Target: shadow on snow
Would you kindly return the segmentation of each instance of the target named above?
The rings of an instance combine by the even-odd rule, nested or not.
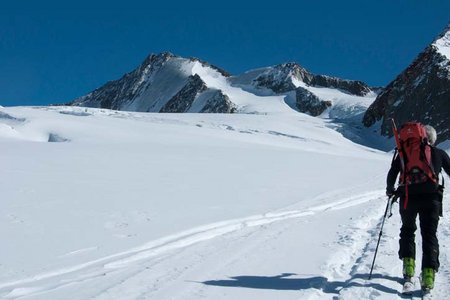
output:
[[[284,290],[296,290],[317,289],[329,294],[334,294],[338,295],[341,289],[353,287],[366,288],[372,288],[385,293],[394,294],[402,297],[403,295],[397,290],[372,281],[367,281],[369,274],[356,274],[346,281],[328,281],[327,278],[320,276],[305,278],[288,278],[298,274],[292,273],[285,273],[275,276],[240,276],[230,277],[230,279],[220,280],[213,280],[201,282],[205,285],[227,287],[235,287],[259,289]],[[371,279],[381,279],[393,281],[397,283],[401,286],[402,278],[378,274],[373,274]]]

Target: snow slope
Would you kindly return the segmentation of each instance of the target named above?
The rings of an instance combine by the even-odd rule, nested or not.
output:
[[[0,109],[0,187],[2,198],[0,202],[0,234],[4,238],[0,250],[0,299],[332,299],[398,299],[399,284],[395,281],[400,274],[400,263],[395,257],[399,222],[397,217],[389,220],[381,247],[373,281],[365,281],[378,234],[377,227],[385,205],[384,182],[391,155],[350,142],[330,127],[330,121],[294,112],[279,102],[277,107],[261,103],[267,109],[265,114],[151,114],[71,107],[21,107]],[[448,275],[450,268],[445,246],[450,240],[447,220],[440,227],[442,250],[442,268],[438,276],[438,295],[443,296],[450,286]],[[219,87],[223,82],[218,78],[208,83]],[[248,111],[260,111],[262,107],[248,107]],[[230,88],[228,93],[242,93]]]
[[[175,57],[169,60],[161,66],[158,72],[151,73],[150,77],[146,73],[135,86],[146,85],[142,88],[143,92],[139,96],[122,105],[122,110],[137,111],[159,111],[167,102],[170,99],[186,84],[187,78],[190,74],[190,70],[192,63],[188,62],[184,59]]]
[[[436,40],[432,45],[436,48],[439,53],[440,53],[448,59],[450,59],[450,24],[449,24],[442,34],[442,36],[437,39]]]
[[[199,75],[208,87],[220,90],[230,98],[234,104],[236,104],[239,108],[238,112],[243,113],[257,114],[278,113],[289,113],[292,109],[284,102],[285,95],[275,95],[262,97],[254,94],[239,87],[232,86],[226,77],[216,70],[212,68],[203,66],[200,62],[195,62],[191,72]]]
[[[312,86],[307,84],[293,74],[282,74],[287,78],[274,78],[272,81],[287,84],[292,84],[292,88],[301,87],[309,91],[323,101],[328,101],[333,105],[320,115],[321,118],[344,119],[354,117],[355,115],[364,113],[377,96],[375,92],[372,91],[363,96],[354,95],[348,92],[343,91],[337,88],[333,88],[320,86]],[[267,67],[249,71],[237,76],[229,78],[228,81],[233,87],[242,89],[263,99],[276,95],[272,90],[265,88],[255,86],[255,79],[262,74],[267,73],[276,73],[274,70],[275,67]],[[282,96],[286,102],[291,108],[296,109],[295,96],[291,95],[294,91],[278,93],[278,96]],[[233,96],[229,98],[235,99]]]

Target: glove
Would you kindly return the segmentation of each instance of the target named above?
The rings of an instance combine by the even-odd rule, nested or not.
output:
[[[391,197],[395,195],[395,189],[391,187],[387,187],[386,190],[386,195],[389,197]]]

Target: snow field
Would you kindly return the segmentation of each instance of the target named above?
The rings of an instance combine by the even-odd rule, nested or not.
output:
[[[6,242],[0,248],[0,298],[9,299],[353,299],[397,299],[401,287],[397,281],[401,265],[396,255],[399,224],[397,215],[387,221],[372,281],[366,281],[379,231],[377,227],[385,207],[384,181],[391,157],[382,152],[355,144],[330,128],[331,122],[290,111],[276,111],[264,115],[150,114],[66,107],[24,108],[1,108],[0,129],[0,188],[2,195],[0,206],[0,233]],[[443,298],[450,286],[448,257],[446,251],[450,234],[446,218],[440,227],[442,270],[438,273],[436,295]]]
[[[339,200],[333,203],[317,206],[304,211],[291,211],[283,213],[276,212],[258,216],[254,216],[239,220],[232,220],[196,228],[179,234],[154,241],[138,249],[133,249],[125,253],[121,253],[95,261],[45,274],[36,275],[31,278],[1,285],[0,290],[17,286],[30,285],[32,286],[15,288],[4,297],[12,299],[19,296],[50,297],[60,297],[67,294],[66,289],[70,290],[71,286],[81,281],[89,286],[93,283],[95,288],[101,279],[110,282],[110,274],[113,278],[117,275],[116,270],[123,274],[122,280],[126,282],[145,282],[146,278],[161,275],[153,269],[160,264],[172,264],[173,259],[177,260],[178,255],[183,255],[183,249],[201,242],[223,237],[224,240],[235,239],[234,243],[229,245],[231,251],[236,250],[236,244],[242,243],[242,233],[247,240],[248,235],[258,234],[261,227],[271,230],[266,225],[292,219],[298,219],[330,211],[340,210],[367,202],[382,192],[378,191]],[[127,285],[113,286],[112,290],[121,290],[121,298],[131,293],[129,300],[134,298],[138,290],[144,289],[144,293],[150,290],[149,299],[158,298],[161,290],[173,290],[167,285],[171,283],[178,285],[174,278],[175,274],[163,274],[164,280],[158,279],[159,284],[149,290],[147,286],[131,286],[132,291],[125,291]],[[115,293],[108,290],[96,295],[88,296],[94,298],[101,296],[109,297]],[[195,256],[203,256],[202,252],[205,245],[198,245]],[[191,259],[184,257],[176,269],[184,269],[185,260]],[[130,277],[128,270],[137,268],[142,270]],[[75,294],[73,299],[79,299],[80,294]],[[223,256],[229,256],[230,253],[225,252]],[[256,242],[249,239],[250,244]],[[176,276],[183,276],[179,272]],[[170,277],[169,283],[166,276]],[[203,261],[197,261],[198,265]],[[142,265],[146,265],[143,271]],[[269,233],[274,238],[273,233]],[[213,242],[212,247],[216,247]]]

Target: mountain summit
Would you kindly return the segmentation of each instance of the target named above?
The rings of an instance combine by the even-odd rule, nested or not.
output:
[[[404,71],[381,92],[374,102],[368,109],[362,121],[366,127],[376,126],[376,121],[381,121],[381,126],[380,130],[382,135],[391,136],[390,119],[394,117],[398,125],[410,120],[416,120],[424,123],[433,125],[436,129],[438,133],[438,142],[450,139],[450,120],[449,116],[450,104],[450,23],[442,34],[437,37]]]
[[[120,110],[146,112],[216,112],[229,113],[235,111],[235,107],[221,91],[216,89],[207,87],[205,83],[192,69],[199,68],[205,68],[217,73],[224,77],[229,76],[225,71],[194,58],[189,59],[178,57],[167,51],[157,55],[153,54],[147,57],[139,67],[118,80],[108,82],[103,86],[84,96],[73,101],[70,105],[113,109]]]
[[[291,109],[317,116],[335,109],[342,110],[342,100],[348,101],[344,110],[350,107],[353,112],[355,107],[360,111],[365,111],[374,98],[372,91],[367,85],[360,81],[346,80],[334,77],[313,74],[296,63],[287,63],[249,71],[237,76],[232,76],[226,71],[197,58],[183,58],[168,52],[149,55],[138,68],[117,80],[109,82],[85,96],[76,99],[68,105],[143,112],[159,112],[232,113],[236,112],[249,113],[265,113],[269,111],[283,111]]]
[[[335,114],[336,110],[341,109],[343,105],[342,100],[348,100],[346,104],[346,108],[359,106],[365,111],[368,97],[372,100],[373,92],[366,84],[361,81],[349,80],[323,75],[317,75],[310,72],[298,64],[293,62],[268,67],[249,71],[241,75],[235,76],[230,78],[230,82],[235,85],[258,94],[265,90],[275,94],[290,94],[290,97],[295,98],[291,102],[291,106],[301,112],[316,116],[323,114],[326,110]]]

